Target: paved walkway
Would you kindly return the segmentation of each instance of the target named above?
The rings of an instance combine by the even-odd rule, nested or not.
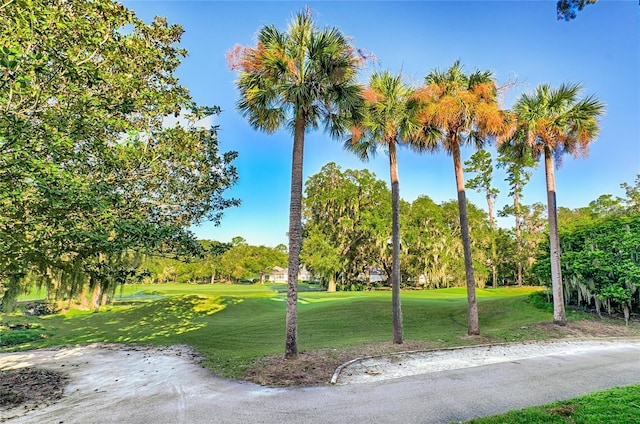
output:
[[[610,387],[640,383],[640,340],[625,340],[604,346],[597,342],[588,350],[584,344],[576,351],[513,360],[468,368],[453,369],[366,383],[295,389],[273,389],[219,378],[176,353],[155,353],[85,347],[56,351],[40,351],[12,354],[0,354],[0,369],[32,365],[66,370],[72,378],[65,395],[58,403],[7,422],[12,423],[90,424],[95,423],[187,423],[191,424],[220,423],[450,423],[571,397]],[[544,352],[546,344],[539,344],[537,348]]]

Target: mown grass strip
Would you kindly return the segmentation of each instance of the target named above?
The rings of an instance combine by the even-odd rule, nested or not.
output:
[[[596,392],[572,399],[555,402],[550,404],[511,411],[507,413],[468,421],[467,424],[526,424],[537,423],[560,424],[601,424],[605,423],[626,424],[636,424],[640,422],[640,385],[631,385],[633,386],[620,387]]]

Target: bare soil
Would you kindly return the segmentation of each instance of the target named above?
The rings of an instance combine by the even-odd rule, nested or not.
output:
[[[0,370],[0,409],[4,409],[19,408],[23,411],[36,409],[43,406],[49,405],[62,397],[66,383],[68,379],[66,374],[49,370],[34,368],[23,368],[16,370]],[[0,418],[0,422],[5,421]]]
[[[321,349],[312,351],[300,352],[298,358],[293,360],[284,360],[281,355],[272,355],[258,359],[248,367],[244,376],[244,380],[272,387],[288,387],[315,386],[328,384],[336,368],[351,359],[381,355],[403,351],[415,351],[436,349],[443,347],[425,342],[411,342],[400,345],[389,343],[377,343],[334,349]],[[67,380],[66,374],[36,367],[27,367],[16,370],[0,370],[0,410],[30,410],[51,404],[62,397]],[[562,327],[550,323],[538,323],[535,327],[554,339],[586,339],[636,337],[640,336],[640,323],[634,321],[627,327],[616,324],[597,321],[581,320]],[[461,344],[470,345],[493,342],[484,336],[463,340]],[[109,345],[108,349],[118,349],[117,346]],[[133,349],[146,351],[145,346]],[[197,355],[191,354],[193,360],[197,361]],[[153,354],[153,348],[149,348],[149,354]]]
[[[276,387],[315,386],[327,384],[336,368],[347,361],[357,358],[382,355],[402,351],[415,351],[437,349],[444,346],[420,342],[411,342],[398,345],[388,342],[355,346],[337,349],[323,349],[299,353],[298,360],[284,360],[282,355],[273,355],[261,358],[252,363],[245,373],[244,379],[262,385]],[[563,327],[550,323],[538,323],[534,327],[553,339],[590,339],[620,337],[637,337],[640,333],[640,322],[634,321],[627,327],[617,324],[598,321],[580,320]],[[480,336],[465,336],[460,344],[469,345],[488,344],[496,341],[482,335]]]

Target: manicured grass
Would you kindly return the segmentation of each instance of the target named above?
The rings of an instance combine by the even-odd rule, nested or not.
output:
[[[560,401],[551,404],[512,411],[505,414],[471,420],[469,424],[528,424],[533,423],[566,424],[600,424],[605,423],[628,424],[635,424],[640,422],[640,385],[625,386],[596,392],[570,400]]]
[[[285,286],[255,285],[176,285],[129,285],[115,295],[115,304],[97,313],[73,310],[64,314],[44,318],[9,316],[8,321],[32,323],[41,326],[39,338],[30,333],[21,343],[10,342],[0,333],[0,348],[23,349],[71,344],[99,342],[136,343],[161,345],[188,344],[204,357],[204,365],[223,375],[239,377],[254,358],[281,353],[284,347]],[[483,339],[466,337],[466,291],[461,288],[450,289],[402,292],[405,337],[407,341],[422,341],[433,347],[442,347],[543,338],[544,334],[531,331],[530,327],[533,323],[552,320],[551,314],[531,306],[526,297],[538,288],[508,288],[477,290]],[[299,295],[299,349],[304,350],[344,347],[370,343],[390,341],[392,333],[390,291],[326,293],[307,287]]]

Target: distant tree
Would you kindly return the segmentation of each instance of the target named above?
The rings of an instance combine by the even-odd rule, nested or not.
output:
[[[640,214],[640,174],[637,174],[635,181],[633,185],[626,183],[622,183],[621,186],[625,191],[626,195],[626,199],[623,199],[626,205],[629,214]]]
[[[361,58],[345,36],[336,28],[316,29],[309,10],[298,12],[284,33],[271,25],[261,28],[257,34],[258,42],[256,47],[237,47],[229,53],[229,61],[232,68],[239,71],[237,86],[240,92],[240,98],[237,107],[253,127],[270,133],[285,127],[293,130],[293,150],[289,231],[288,287],[287,302],[285,354],[286,359],[297,357],[297,283],[301,242],[301,208],[304,140],[306,130],[318,128],[321,123],[332,138],[339,138],[344,134],[348,122],[360,115],[362,102],[361,89],[356,79],[356,73],[362,62]]]
[[[458,196],[459,215],[461,234],[464,250],[468,304],[468,335],[480,334],[475,289],[475,281],[467,212],[464,177],[460,149],[464,144],[473,144],[481,148],[489,139],[503,133],[507,116],[500,109],[497,99],[497,88],[490,71],[477,71],[468,75],[464,73],[461,65],[458,60],[445,73],[438,70],[431,71],[425,79],[426,86],[418,92],[426,104],[420,115],[426,128],[438,128],[441,134],[440,145],[446,152],[452,155]]]
[[[586,5],[595,3],[599,0],[558,0],[557,3],[557,19],[562,20],[569,21],[577,17],[577,12],[582,10]]]
[[[533,157],[531,151],[526,149],[524,143],[512,144],[504,143],[499,148],[498,167],[504,168],[507,174],[506,180],[510,187],[509,195],[513,201],[512,205],[507,205],[498,213],[502,216],[507,216],[512,215],[515,219],[516,254],[517,282],[518,286],[523,285],[523,269],[526,252],[522,251],[524,242],[522,234],[523,206],[522,208],[523,189],[530,179],[532,175],[532,168],[537,166],[537,162]]]
[[[445,207],[437,204],[427,196],[419,196],[411,205],[404,222],[402,238],[404,241],[406,252],[404,256],[407,262],[407,267],[411,275],[419,281],[421,276],[424,280],[423,287],[428,288],[445,288],[454,285],[460,274],[464,281],[464,265],[462,247],[459,235],[459,223],[454,222],[458,219],[457,213],[452,224],[445,213]]]
[[[466,186],[479,192],[484,192],[487,204],[489,221],[491,230],[495,231],[494,212],[494,203],[500,190],[492,186],[493,170],[491,155],[487,150],[479,150],[471,156],[470,160],[464,162],[465,166],[464,172],[472,172],[477,175],[467,181]],[[497,254],[495,240],[490,241],[492,254],[490,256],[490,266],[492,270],[492,284],[494,288],[497,287]]]
[[[385,183],[367,170],[342,170],[336,163],[328,163],[316,174],[309,177],[305,184],[305,196],[303,200],[304,231],[305,237],[301,254],[301,259],[314,273],[318,273],[327,283],[329,290],[349,288],[370,265],[383,266],[390,275],[390,268],[387,264],[386,253],[389,249],[388,242],[391,229],[391,196]]]
[[[285,266],[287,261],[287,254],[277,249],[264,246],[255,246],[244,243],[240,243],[234,245],[221,256],[220,261],[220,265],[221,273],[226,276],[231,280],[237,282],[243,280],[256,280],[260,283],[264,283],[268,275],[275,266]]]
[[[550,254],[552,285],[554,300],[554,322],[559,325],[567,325],[563,297],[557,215],[554,167],[554,157],[559,158],[564,154],[575,156],[587,153],[589,145],[597,136],[599,130],[598,119],[604,112],[605,108],[604,104],[591,96],[578,100],[580,86],[563,84],[556,90],[547,85],[538,86],[534,95],[524,94],[516,101],[513,110],[517,117],[518,127],[514,140],[522,140],[537,158],[544,154],[547,191],[549,228],[550,236]]]
[[[625,207],[621,198],[615,198],[610,194],[604,194],[589,203],[588,208],[593,217],[601,218],[611,216],[620,216],[626,213]]]

